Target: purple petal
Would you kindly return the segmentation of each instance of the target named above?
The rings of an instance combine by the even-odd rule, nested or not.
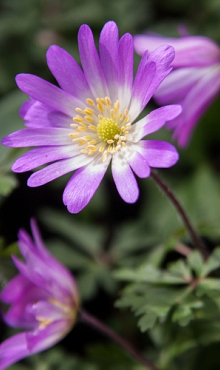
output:
[[[134,151],[132,156],[128,159],[128,162],[134,172],[138,177],[143,178],[150,176],[150,168],[147,162],[142,156],[140,153]]]
[[[31,170],[47,163],[55,161],[72,157],[79,153],[79,148],[74,145],[66,145],[68,146],[43,147],[37,148],[30,151],[26,153],[14,162],[12,169],[15,172],[23,172]]]
[[[106,23],[102,30],[100,35],[99,46],[100,59],[103,72],[104,72],[106,82],[109,90],[110,98],[113,102],[117,100],[118,96],[118,40],[119,38],[117,25],[112,21]]]
[[[165,168],[171,167],[172,166],[178,161],[179,157],[178,153],[175,148],[175,147],[168,143],[161,141],[152,141],[146,140],[139,143],[140,147],[139,151],[144,158],[147,162],[150,167]]]
[[[59,111],[72,117],[75,115],[75,108],[78,107],[84,109],[85,107],[85,102],[82,102],[71,95],[50,83],[34,75],[26,74],[20,74],[15,78],[19,88],[25,93],[33,99],[37,100],[55,110]]]
[[[27,333],[19,333],[21,334],[17,334],[6,340],[4,342],[0,344],[0,370],[2,370],[8,367],[18,361],[30,355],[30,353],[27,347],[26,334]]]
[[[71,145],[71,139],[69,135],[72,131],[71,129],[53,128],[48,127],[46,128],[33,128],[23,129],[15,132],[9,135],[2,139],[2,144],[6,146],[12,147],[16,147],[21,148],[19,147],[40,146],[44,146],[46,145],[51,146],[58,145],[56,146],[65,145]]]
[[[34,331],[26,332],[27,345],[30,353],[31,354],[37,353],[51,347],[61,340],[71,329],[73,322],[66,320],[59,320],[61,321],[56,321],[42,329],[38,329]]]
[[[182,68],[174,71],[169,75],[165,79],[158,88],[154,95],[155,98],[158,103],[164,105],[164,104],[177,103],[181,102],[185,97],[193,86],[199,79],[203,77],[204,74],[208,72],[209,67],[204,68]]]
[[[63,194],[63,201],[67,208],[70,213],[77,213],[83,209],[89,202],[93,196],[99,185],[107,169],[110,159],[109,157],[104,163],[101,158],[102,157],[98,156],[87,166],[79,169],[72,177],[67,184]]]
[[[176,131],[174,133],[174,137],[178,138],[178,142],[181,147],[186,146],[193,131],[194,127],[198,120],[208,107],[214,99],[220,90],[220,66],[214,66],[209,68],[209,72],[204,75],[202,79],[194,86],[186,97],[182,105],[183,109],[183,114],[179,117],[180,123],[182,119],[182,125],[176,127]]]
[[[61,88],[81,101],[85,102],[87,98],[93,98],[87,82],[85,78],[84,74],[78,64],[70,54],[63,49],[56,45],[52,45],[47,52],[47,62],[50,69],[59,84]]]
[[[119,54],[118,63],[118,81],[119,85],[118,87],[119,91],[118,93],[119,99],[121,106],[122,111],[129,108],[132,93],[133,77],[134,52],[133,43],[133,39],[131,35],[127,33],[120,39],[118,49],[118,56]]]
[[[61,160],[50,165],[49,165],[41,170],[38,171],[33,173],[29,178],[27,184],[31,187],[35,187],[43,185],[65,174],[73,171],[81,167],[86,165],[90,162],[92,161],[92,157],[84,154],[80,154],[76,156],[66,159]]]
[[[172,45],[175,49],[175,57],[173,63],[174,67],[199,66],[205,66],[214,64],[219,63],[220,57],[220,50],[217,44],[216,44],[211,40],[205,37],[197,36],[191,36],[179,38],[164,37],[160,35],[152,35],[149,34],[145,35],[138,35],[134,36],[134,44],[136,52],[142,56],[146,49],[152,52],[156,48],[161,45],[166,44]]]
[[[9,325],[15,328],[29,329],[33,329],[37,327],[37,322],[33,313],[31,309],[33,302],[40,300],[49,298],[47,293],[43,289],[39,288],[30,282],[29,284],[24,286],[19,298],[15,301],[8,310],[6,314],[4,314],[4,321]]]
[[[80,56],[82,65],[84,72],[86,78],[90,88],[95,98],[100,97],[100,98],[108,96],[108,91],[104,75],[99,58],[95,45],[93,35],[91,29],[86,25],[82,25],[79,30],[78,37],[78,43]]]
[[[24,102],[21,106],[19,112],[20,117],[24,119],[25,119],[25,116],[28,111],[36,102],[35,100],[28,100]]]
[[[128,164],[126,159],[121,152],[117,152],[113,157],[112,162],[112,173],[115,184],[118,191],[121,197],[125,202],[130,203],[135,203],[137,200],[139,195],[139,191],[138,187],[137,182],[129,165]]]
[[[181,113],[182,109],[180,105],[169,105],[171,106],[167,106],[156,109],[139,121],[132,125],[129,135],[128,134],[127,139],[134,142],[138,142],[143,137],[159,130],[166,122],[171,120],[177,116]]]
[[[149,62],[147,53],[145,53],[139,65],[137,73],[134,82],[132,94],[132,100],[131,105],[129,111],[129,115],[132,122],[138,116],[145,106],[149,100],[151,96],[151,92],[150,87],[155,75],[156,71],[156,66],[154,62]],[[153,94],[155,90],[154,90],[152,94]]]

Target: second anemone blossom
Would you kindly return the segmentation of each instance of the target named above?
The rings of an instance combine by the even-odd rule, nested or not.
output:
[[[23,329],[23,331],[12,336],[0,344],[0,370],[4,369],[18,361],[29,356],[40,352],[48,348],[53,346],[63,338],[72,328],[75,324],[80,304],[78,290],[74,279],[68,270],[57,261],[47,250],[42,240],[36,224],[32,219],[31,226],[33,236],[33,240],[24,230],[20,230],[18,244],[20,252],[24,258],[23,262],[15,256],[12,256],[13,261],[19,272],[13,279],[9,281],[0,294],[0,300],[10,306],[8,310],[3,316],[5,322],[10,326],[16,329]]]
[[[58,46],[52,45],[47,52],[47,61],[49,68],[56,79],[60,88],[36,76],[28,74],[21,74],[17,76],[16,81],[20,89],[31,98],[20,109],[20,115],[25,121],[26,128],[11,134],[3,139],[2,143],[7,146],[14,147],[36,147],[21,157],[14,163],[12,170],[16,172],[28,171],[45,164],[49,165],[32,174],[28,181],[28,186],[35,187],[44,184],[69,172],[76,171],[67,183],[63,196],[63,201],[70,213],[77,213],[87,205],[98,187],[111,161],[113,178],[120,196],[128,203],[134,203],[139,195],[139,189],[133,172],[139,177],[144,178],[150,176],[150,167],[170,167],[178,161],[178,154],[175,148],[169,143],[151,140],[140,140],[145,136],[160,129],[166,122],[173,119],[180,114],[182,108],[178,105],[172,105],[156,109],[140,120],[133,124],[160,84],[172,69],[170,65],[174,58],[174,48],[168,45],[160,46],[149,55],[144,53],[133,82],[133,37],[127,33],[120,40],[117,25],[110,20],[102,29],[99,41],[99,54],[96,48],[91,29],[86,25],[82,25],[78,34],[78,42],[82,68],[75,61],[67,52]]]
[[[185,147],[189,142],[193,131],[198,121],[213,101],[220,91],[220,47],[210,39],[202,36],[192,36],[186,35],[184,30],[184,36],[180,38],[165,37],[155,34],[151,34],[135,35],[134,40],[135,50],[142,56],[146,49],[151,52],[160,45],[165,44],[171,44],[175,49],[175,57],[173,63],[173,70],[170,74],[159,87],[154,95],[155,100],[161,105],[177,103],[182,105],[182,113],[176,118],[170,121],[167,126],[174,131],[174,138],[177,139],[180,147]]]

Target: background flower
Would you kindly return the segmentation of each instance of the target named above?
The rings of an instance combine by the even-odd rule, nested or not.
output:
[[[23,74],[18,75],[16,79],[18,85],[31,99],[22,106],[20,113],[25,120],[27,128],[16,132],[4,138],[2,142],[5,146],[18,147],[38,146],[38,148],[31,150],[15,162],[12,168],[14,172],[24,172],[48,163],[55,162],[31,175],[27,184],[32,187],[41,185],[74,170],[78,169],[69,181],[64,191],[63,200],[68,209],[72,213],[77,213],[90,201],[101,181],[112,159],[112,173],[118,192],[126,202],[133,203],[137,200],[139,193],[138,185],[132,171],[140,177],[148,177],[150,173],[150,167],[169,167],[175,164],[178,159],[178,155],[174,147],[168,143],[157,141],[141,141],[143,137],[161,128],[165,122],[173,119],[180,114],[181,108],[177,105],[165,107],[154,111],[131,126],[146,105],[160,84],[171,70],[170,64],[174,57],[174,50],[171,46],[165,45],[161,46],[151,53],[150,58],[146,52],[140,63],[134,82],[133,81],[133,39],[130,34],[125,34],[119,41],[118,28],[114,22],[107,22],[100,35],[98,56],[91,30],[87,25],[81,26],[78,36],[79,50],[83,71],[69,54],[58,46],[51,46],[47,53],[48,66],[55,77],[61,88],[55,86],[33,75]]]
[[[1,301],[10,305],[10,308],[4,316],[5,322],[12,327],[26,329],[26,331],[15,335],[0,344],[0,369],[3,369],[23,358],[51,347],[64,337],[71,329],[75,322],[77,313],[79,306],[79,297],[75,281],[67,269],[62,266],[56,259],[52,257],[46,249],[42,241],[35,222],[32,219],[31,224],[34,242],[25,231],[20,230],[18,243],[20,251],[24,258],[26,263],[22,262],[16,257],[12,256],[14,263],[19,271],[19,274],[9,282],[0,294]]]
[[[155,99],[159,105],[174,103],[181,104],[183,109],[181,114],[176,118],[168,123],[166,126],[175,131],[173,137],[177,139],[179,146],[184,147],[189,143],[190,138],[195,126],[200,118],[218,94],[220,89],[220,48],[210,38],[199,36],[188,36],[180,38],[174,38],[164,37],[160,35],[147,34],[145,35],[135,35],[134,40],[135,49],[141,56],[147,50],[151,52],[160,45],[165,44],[171,44],[175,49],[175,57],[172,64],[174,68],[172,72],[162,83],[154,94]]]

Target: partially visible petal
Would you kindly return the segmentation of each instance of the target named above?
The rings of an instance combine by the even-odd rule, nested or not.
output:
[[[152,97],[150,87],[155,75],[156,71],[156,64],[153,62],[149,62],[147,53],[145,53],[139,65],[137,73],[134,82],[132,94],[132,100],[131,105],[129,110],[129,114],[131,121],[134,121],[137,116],[138,116],[145,106],[149,100],[149,96]],[[150,95],[149,93],[150,90]]]
[[[92,98],[91,92],[82,70],[72,56],[63,49],[56,45],[52,45],[47,52],[47,62],[50,69],[59,84],[62,89],[75,97],[80,100],[84,102],[86,101],[86,98]]]
[[[47,163],[55,161],[72,157],[79,153],[78,147],[74,145],[69,145],[65,146],[59,146],[41,147],[33,149],[23,155],[14,162],[12,169],[15,172],[23,172],[31,170]]]
[[[188,142],[194,128],[198,120],[202,115],[214,99],[220,90],[220,66],[215,66],[209,69],[209,73],[206,73],[200,80],[191,90],[189,94],[186,97],[182,105],[183,107],[183,113],[179,117],[179,122],[182,121],[182,125],[177,125],[174,133],[174,137],[178,139],[178,144],[182,147],[186,146]]]
[[[128,162],[134,172],[138,177],[143,178],[150,176],[150,168],[147,162],[142,155],[138,152],[137,151],[133,151],[132,155],[128,158]]]
[[[22,118],[27,121],[25,124],[28,127],[36,128],[43,127],[58,127],[69,128],[73,118],[61,112],[56,111],[52,109],[38,101],[30,100],[25,102],[21,108],[20,114],[22,114]]]
[[[163,168],[168,168],[172,166],[178,161],[179,157],[178,153],[174,146],[168,143],[161,141],[156,141],[144,140],[139,143],[139,149],[137,149],[141,154],[147,162],[150,167]]]
[[[6,340],[4,342],[0,344],[0,370],[2,370],[8,367],[18,361],[30,355],[30,353],[27,347],[26,334],[27,333],[19,333],[21,334],[17,334]]]
[[[156,72],[148,93],[148,95],[146,98],[146,103],[148,102],[155,92],[158,87],[165,78],[171,71],[172,69],[171,64],[173,60],[175,55],[175,51],[173,47],[168,45],[162,45],[156,49],[150,54],[149,58],[149,62],[153,62],[156,63]]]
[[[33,173],[29,178],[27,183],[29,187],[34,187],[43,185],[65,174],[73,171],[81,167],[86,165],[92,161],[92,157],[84,154],[80,154],[73,157],[61,160],[49,165],[46,167],[38,171]]]
[[[17,84],[21,91],[25,93],[33,99],[37,100],[53,109],[73,117],[75,114],[75,108],[78,107],[84,109],[85,107],[85,102],[82,102],[73,96],[54,85],[42,79],[37,76],[29,74],[20,74],[16,76],[16,80]]]
[[[103,72],[104,72],[106,82],[108,86],[109,94],[110,99],[114,102],[118,99],[118,44],[119,34],[117,25],[112,21],[106,23],[102,30],[100,35],[99,46],[100,60]]]
[[[106,171],[110,161],[110,155],[104,163],[99,155],[87,166],[82,168],[75,172],[75,173],[68,182],[63,194],[63,201],[67,208],[70,213],[77,213],[83,209],[89,202],[93,196],[99,185]]]
[[[195,83],[196,84],[199,79],[203,77],[204,74],[208,73],[210,67],[198,68],[193,67],[191,68],[182,68],[175,70],[167,76],[165,80],[161,84],[155,92],[154,97],[158,104],[163,104],[180,103],[186,96]]]
[[[78,35],[78,43],[80,56],[82,65],[84,72],[86,78],[90,88],[95,98],[100,97],[100,98],[108,96],[108,90],[103,72],[99,58],[94,41],[93,35],[91,29],[85,24],[80,27]]]
[[[34,105],[36,101],[31,99],[32,100],[28,100],[24,102],[21,106],[19,110],[19,114],[21,118],[26,119],[24,118],[27,112],[32,106],[33,105]]]
[[[118,82],[119,86],[118,87],[119,91],[118,93],[119,99],[121,106],[122,111],[129,108],[132,94],[133,76],[134,53],[133,40],[132,36],[127,33],[120,39],[118,49]]]
[[[182,109],[180,105],[169,105],[171,106],[167,106],[159,108],[153,111],[142,119],[134,124],[133,124],[127,137],[128,142],[129,141],[137,142],[143,137],[159,130],[166,122],[171,120],[178,116],[181,113]]]
[[[56,321],[51,324],[46,326],[42,329],[41,328],[26,333],[27,345],[27,346],[29,350],[29,354],[32,354],[40,352],[46,349],[51,347],[57,343],[59,341],[71,330],[73,323],[73,322],[66,320],[59,320],[61,321]]]
[[[217,44],[216,44],[210,39],[205,37],[197,36],[189,36],[180,38],[164,37],[160,35],[152,34],[147,34],[145,35],[138,35],[134,36],[134,46],[137,53],[141,55],[148,49],[150,53],[156,48],[161,45],[165,44],[169,44],[175,48],[175,57],[173,62],[173,66],[177,67],[196,66],[205,66],[214,64],[219,63],[220,55],[220,50]]]
[[[27,329],[35,329],[38,324],[34,315],[31,308],[32,308],[33,303],[39,300],[48,299],[48,294],[42,289],[38,287],[29,281],[28,285],[24,286],[19,298],[19,299],[15,300],[8,310],[4,316],[4,321],[9,325],[14,328]]]
[[[22,147],[37,146],[43,146],[47,145],[50,146],[59,145],[57,146],[63,145],[67,145],[71,144],[71,139],[68,135],[73,131],[69,129],[57,128],[53,128],[47,127],[49,128],[33,128],[23,129],[15,132],[9,135],[2,139],[2,144],[6,146],[18,148]]]
[[[122,151],[115,153],[112,160],[112,173],[115,184],[118,191],[121,197],[125,202],[130,203],[135,203],[137,200],[139,196],[139,190],[137,182],[131,169],[125,157],[124,158]]]

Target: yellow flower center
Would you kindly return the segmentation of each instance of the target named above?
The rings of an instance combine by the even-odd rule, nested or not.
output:
[[[112,141],[111,142],[112,144],[115,140],[115,136],[119,135],[120,134],[120,130],[117,123],[112,119],[108,118],[104,118],[100,120],[98,125],[97,128],[97,133],[100,139],[104,142]]]
[[[78,143],[78,145],[83,147],[79,152],[91,155],[98,151],[102,154],[103,163],[105,161],[108,155],[112,155],[119,151],[122,146],[126,146],[127,135],[129,134],[129,129],[131,125],[127,109],[120,113],[120,105],[118,99],[113,106],[109,97],[104,98],[97,98],[95,103],[92,99],[85,99],[88,106],[83,110],[79,108],[75,109],[78,114],[73,119],[74,123],[69,125],[75,129],[73,133],[69,134],[70,137],[74,143]]]

